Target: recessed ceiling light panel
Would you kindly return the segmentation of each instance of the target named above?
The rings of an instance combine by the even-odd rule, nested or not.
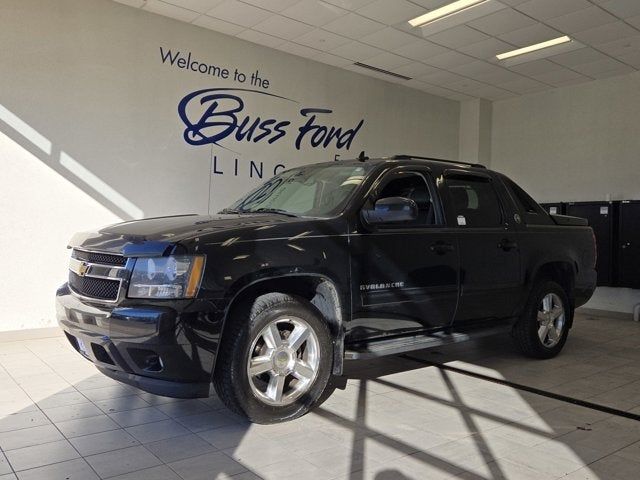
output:
[[[415,18],[409,21],[409,25],[421,28],[423,36],[428,37],[448,29],[465,24],[469,22],[486,16],[508,7],[497,0],[459,0]]]
[[[572,41],[571,37],[565,36],[560,37],[543,42],[518,49],[503,53],[496,56],[499,60],[504,60],[536,51],[548,48],[566,43]]]
[[[472,8],[490,0],[458,0],[454,2],[417,17],[409,21],[409,24],[413,27],[424,26],[434,21],[459,13],[467,9]]]

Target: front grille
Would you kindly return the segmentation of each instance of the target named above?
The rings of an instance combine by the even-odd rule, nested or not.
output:
[[[77,275],[75,272],[69,271],[69,286],[77,293],[83,296],[104,300],[115,301],[118,297],[118,292],[120,284],[120,280],[113,280],[89,277],[84,277]]]
[[[81,250],[73,249],[72,256],[77,259],[85,262],[113,266],[125,266],[127,259],[126,257],[119,255],[107,254],[96,252],[89,252]]]

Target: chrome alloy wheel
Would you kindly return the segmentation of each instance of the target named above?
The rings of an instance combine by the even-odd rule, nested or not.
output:
[[[252,393],[260,400],[266,404],[274,406],[285,406],[294,402],[310,388],[317,376],[320,363],[320,349],[317,335],[305,320],[295,317],[283,317],[272,321],[262,329],[252,342],[247,363],[247,373]]]
[[[548,293],[542,300],[537,316],[538,324],[538,335],[542,344],[546,347],[551,348],[558,344],[562,336],[565,326],[565,312],[561,298],[556,293]]]

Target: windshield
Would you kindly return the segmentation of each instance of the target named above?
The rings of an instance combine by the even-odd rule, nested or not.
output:
[[[360,185],[371,165],[336,165],[314,165],[288,170],[274,177],[236,202],[220,213],[267,212],[271,212],[301,216],[326,217],[334,215],[342,211],[351,193]]]

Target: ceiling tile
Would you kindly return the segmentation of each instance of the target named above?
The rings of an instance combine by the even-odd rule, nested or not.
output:
[[[431,10],[439,8],[447,4],[452,3],[452,0],[410,0],[411,2],[419,5],[423,7],[427,10]]]
[[[538,23],[531,26],[516,30],[505,34],[499,35],[499,39],[520,47],[527,46],[545,41],[561,36],[561,33],[551,28],[539,23]]]
[[[301,1],[282,11],[281,14],[285,16],[311,25],[320,26],[324,25],[347,13],[347,11],[336,6],[321,1],[309,0],[301,0]]]
[[[640,15],[640,1],[636,0],[611,0],[600,3],[601,6],[613,14],[623,19],[637,15]]]
[[[525,14],[540,20],[544,20],[566,14],[571,12],[590,7],[592,4],[587,0],[530,0],[520,4],[516,8]]]
[[[413,78],[426,75],[440,71],[440,70],[434,67],[426,65],[422,63],[418,62],[411,62],[411,63],[397,67],[393,72]]]
[[[313,30],[314,28],[301,22],[277,15],[274,15],[252,27],[252,29],[278,37],[290,40]]]
[[[455,51],[451,51],[430,58],[425,60],[425,63],[438,67],[443,68],[451,68],[468,63],[475,61],[476,59],[473,58]]]
[[[239,38],[267,47],[274,48],[285,43],[285,40],[260,32],[248,29],[236,35],[238,39]]]
[[[226,1],[218,5],[218,6],[207,12],[207,15],[242,26],[251,27],[273,15],[271,12],[234,0],[232,1]]]
[[[514,71],[527,76],[538,75],[555,71],[559,70],[563,67],[550,61],[545,59],[541,59],[530,62],[525,63],[511,67],[510,70]]]
[[[145,4],[145,0],[113,0],[116,1],[116,2],[136,8],[140,8],[141,7]]]
[[[296,43],[311,47],[319,50],[328,51],[350,42],[351,40],[336,34],[319,29],[316,29],[292,40]]]
[[[497,85],[522,78],[522,76],[509,70],[500,68],[493,71],[489,71],[484,73],[477,73],[471,77],[475,79],[491,85]]]
[[[477,81],[467,78],[463,79],[458,81],[449,82],[446,87],[456,91],[458,91],[469,94],[474,94],[477,90],[481,89],[487,85]]]
[[[352,61],[326,52],[322,52],[314,57],[314,60],[317,61],[338,67],[343,67],[347,65],[351,65]]]
[[[192,22],[192,24],[205,28],[229,35],[235,35],[247,29],[245,27],[233,24],[228,22],[204,15],[202,15]]]
[[[623,62],[628,65],[630,65],[637,69],[640,69],[640,51],[636,50],[625,54],[617,56],[617,59]]]
[[[426,93],[440,97],[443,97],[451,100],[460,101],[464,101],[473,99],[473,97],[438,86],[425,83],[419,88]]]
[[[585,47],[580,49],[554,56],[548,58],[549,60],[567,67],[573,67],[577,65],[594,62],[609,58],[605,55],[589,47]]]
[[[325,0],[326,2],[337,6],[344,9],[353,11],[364,6],[373,2],[375,0]],[[267,0],[265,1],[271,1]]]
[[[300,0],[240,0],[244,3],[250,4],[257,7],[274,12],[280,12],[285,9],[297,3]]]
[[[148,0],[143,9],[147,11],[169,17],[186,22],[191,22],[197,18],[200,14],[196,12],[162,2],[158,0]]]
[[[356,61],[360,61],[365,60],[381,53],[383,53],[383,51],[372,46],[355,41],[353,41],[332,50],[330,53]]]
[[[425,40],[418,40],[408,44],[392,50],[393,52],[411,59],[419,61],[423,61],[427,59],[450,51],[446,48],[432,43]]]
[[[609,70],[601,72],[594,72],[589,76],[596,79],[602,79],[620,75],[623,75],[635,72],[635,69],[627,65],[623,65],[623,66],[617,69]]]
[[[376,67],[381,68],[392,71],[396,71],[394,69],[403,65],[406,65],[412,61],[408,59],[388,52],[384,52],[377,55],[368,59],[367,59],[366,63],[372,65]]]
[[[431,73],[424,75],[419,76],[418,79],[422,80],[430,84],[434,85],[438,85],[445,86],[455,82],[460,82],[466,80],[466,78],[460,75],[455,74],[447,71],[442,70],[440,71]]]
[[[638,31],[626,24],[619,21],[580,32],[575,33],[574,37],[583,42],[588,44],[595,45],[606,43],[621,39],[638,35]]]
[[[603,52],[609,55],[614,56],[624,55],[630,53],[634,51],[640,51],[640,34],[630,37],[629,37],[598,45],[598,49]]]
[[[420,7],[405,0],[377,0],[358,9],[358,13],[371,19],[390,25],[403,21],[407,21],[424,13],[424,8]]]
[[[574,85],[583,83],[588,82],[591,80],[593,80],[588,77],[584,76],[580,76],[561,81],[553,85],[556,87],[561,87]]]
[[[546,20],[548,24],[564,33],[570,34],[614,22],[618,19],[595,5],[591,7],[579,10],[562,16]]]
[[[349,13],[323,26],[322,28],[328,31],[354,39],[358,39],[364,36],[385,28],[385,25],[353,13]]]
[[[210,10],[223,2],[225,0],[163,0],[168,3],[197,12],[204,13]]]
[[[535,20],[511,8],[507,8],[482,18],[469,22],[470,26],[490,35],[495,36],[526,27],[538,22]]]
[[[546,90],[550,88],[549,86],[543,83],[525,77],[521,77],[521,78],[500,84],[498,85],[506,90],[516,93],[521,94],[531,93]]]
[[[453,67],[450,70],[455,73],[469,77],[474,78],[478,75],[493,73],[497,71],[502,71],[503,69],[499,67],[483,61],[476,60],[474,61]]]
[[[403,32],[397,30],[391,27],[387,27],[384,29],[365,36],[359,39],[362,42],[387,50],[392,50],[397,48],[415,42],[415,37]]]
[[[639,15],[637,16],[636,16],[626,19],[626,22],[639,29],[640,29],[640,15]]]
[[[482,41],[487,40],[489,36],[479,31],[464,25],[460,25],[460,26],[449,29],[428,37],[426,38],[431,42],[455,49]]]
[[[580,74],[571,70],[564,68],[560,68],[560,69],[549,72],[536,75],[531,75],[533,78],[549,85],[558,86],[565,85],[570,82],[577,82],[589,79]]]
[[[606,57],[597,61],[578,65],[572,67],[572,69],[581,73],[585,75],[592,76],[605,73],[609,71],[616,70],[624,69],[626,66],[622,63],[609,57],[604,56]]]
[[[477,58],[488,60],[486,59],[494,59],[497,54],[506,52],[515,48],[513,46],[496,38],[489,38],[489,39],[466,46],[458,49],[461,52]]]
[[[308,47],[291,42],[286,42],[281,45],[277,46],[276,49],[280,50],[299,56],[306,58],[312,59],[320,53],[319,51]]]

